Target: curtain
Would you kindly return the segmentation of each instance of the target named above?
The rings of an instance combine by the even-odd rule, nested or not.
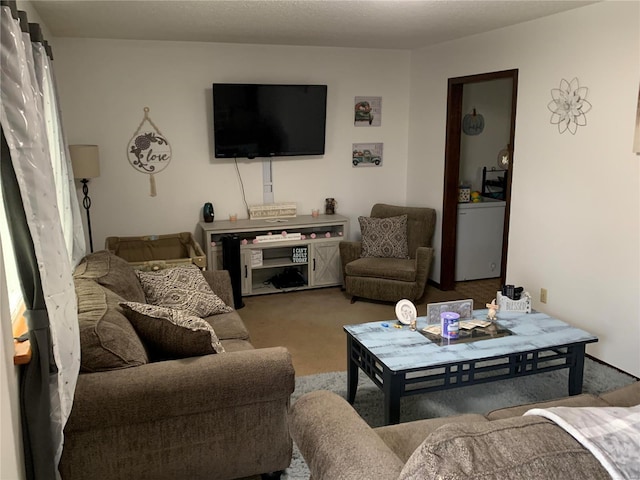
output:
[[[1,9],[1,48],[0,119],[3,133],[10,156],[1,155],[2,181],[13,244],[16,248],[16,254],[25,303],[33,356],[22,376],[23,433],[25,441],[25,459],[28,478],[46,479],[55,478],[63,444],[63,429],[71,410],[80,362],[80,351],[75,292],[72,275],[73,268],[84,252],[84,245],[71,242],[65,237],[61,212],[70,211],[75,219],[81,219],[78,205],[64,195],[76,196],[74,189],[60,197],[54,181],[54,164],[60,175],[69,177],[62,183],[73,186],[70,163],[60,126],[55,87],[50,78],[51,67],[42,56],[41,45],[35,44],[21,31],[15,10],[15,2],[3,2]],[[57,121],[58,127],[47,128],[47,121]],[[44,115],[46,94],[49,113]],[[52,144],[57,136],[60,145]],[[79,236],[77,232],[70,236],[74,239]]]

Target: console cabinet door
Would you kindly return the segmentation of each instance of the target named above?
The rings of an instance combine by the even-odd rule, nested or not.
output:
[[[341,265],[339,251],[339,242],[331,241],[333,242],[319,242],[313,244],[312,273],[312,286],[323,286],[338,285],[342,283]]]

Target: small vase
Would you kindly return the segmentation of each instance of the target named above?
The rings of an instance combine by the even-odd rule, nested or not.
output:
[[[214,208],[212,204],[213,203],[208,202],[204,204],[203,209],[203,213],[204,221],[208,223],[213,222],[214,220]]]

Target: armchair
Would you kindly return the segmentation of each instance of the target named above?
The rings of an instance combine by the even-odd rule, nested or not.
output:
[[[435,210],[431,208],[394,206],[385,204],[375,204],[372,208],[370,218],[386,218],[407,215],[407,227],[408,258],[362,257],[362,241],[342,241],[339,246],[346,293],[352,296],[352,304],[359,297],[390,302],[394,302],[405,298],[415,302],[423,297],[433,256],[432,241],[435,225]]]

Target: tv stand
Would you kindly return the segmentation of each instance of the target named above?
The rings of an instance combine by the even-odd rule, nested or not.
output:
[[[214,270],[222,269],[222,237],[229,235],[236,235],[241,239],[240,256],[242,282],[242,295],[247,296],[341,285],[342,279],[339,244],[348,234],[348,218],[335,214],[318,216],[304,215],[293,218],[271,219],[244,219],[233,222],[226,220],[210,222],[200,222],[199,226],[202,231],[203,248],[207,255],[207,264],[209,269]],[[277,280],[288,275],[296,275],[294,271],[298,271],[303,280],[303,285],[278,288],[274,285],[283,285]],[[274,240],[262,237],[260,243],[254,243],[255,239],[271,234]]]

